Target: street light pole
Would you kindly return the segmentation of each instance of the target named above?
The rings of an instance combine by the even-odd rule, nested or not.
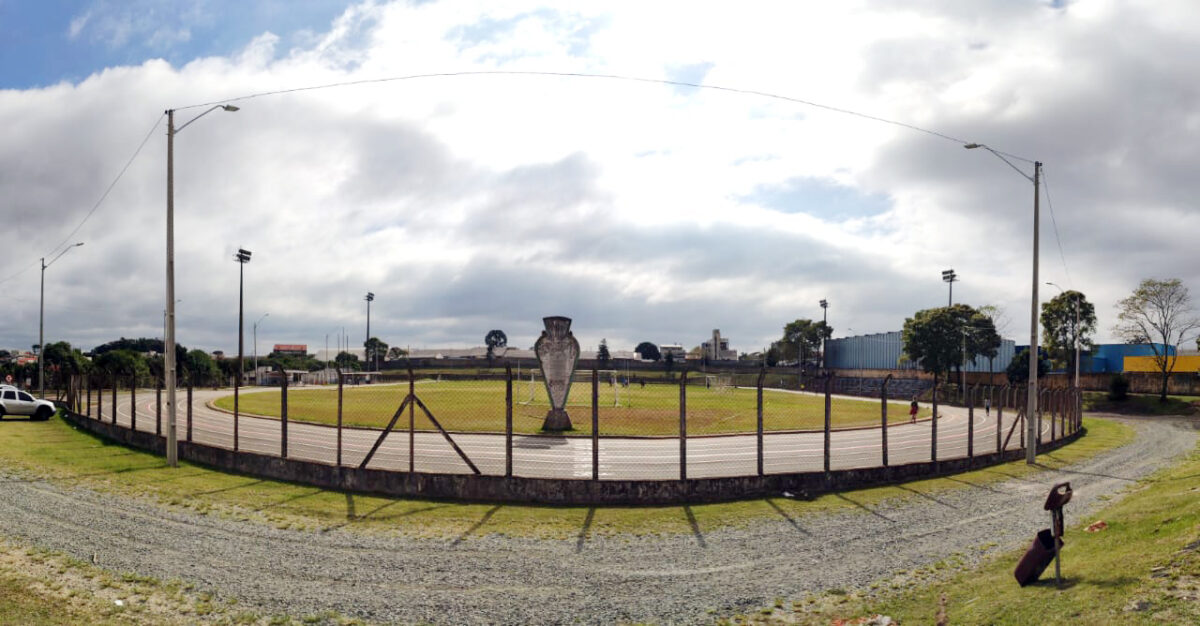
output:
[[[254,369],[256,386],[259,386],[257,354],[257,327],[265,317],[269,316],[269,313],[265,313],[253,324],[253,347]]]
[[[827,312],[828,304],[827,300],[823,299],[818,303],[823,310],[823,326],[821,330],[821,335],[822,341],[821,345],[822,351],[822,371],[827,370],[826,344],[827,326]]]
[[[370,305],[373,301],[375,296],[372,292],[368,292],[365,297],[367,304],[366,338],[364,342],[365,351],[370,340]],[[368,368],[372,368],[371,361],[367,361]],[[373,351],[371,355],[364,353],[364,357],[374,356]]]
[[[50,263],[46,263],[44,257],[41,258],[41,273],[39,327],[38,360],[38,381],[39,389],[38,394],[40,398],[44,398],[44,365],[45,355],[44,332],[44,294],[45,270],[52,264],[73,248],[84,245],[80,242],[63,249]]]
[[[957,275],[953,269],[949,269],[942,272],[942,280],[949,284],[948,307],[952,305],[952,296],[953,284],[957,279]]]
[[[968,143],[963,146],[967,149],[984,148],[1003,161],[1033,184],[1034,191],[1032,287],[1028,385],[1027,394],[1027,439],[1026,464],[1034,464],[1036,460],[1037,435],[1040,428],[1040,419],[1037,419],[1038,393],[1037,365],[1038,361],[1038,321],[1039,309],[1038,292],[1040,200],[1040,174],[1043,163],[1034,160],[1034,172],[1032,177],[1014,165],[1003,155],[984,144]]]
[[[166,227],[166,291],[167,323],[164,356],[164,374],[167,393],[167,406],[168,410],[166,458],[169,466],[177,467],[176,405],[175,354],[175,312],[173,202],[174,194],[173,171],[173,147],[175,135],[200,118],[218,108],[231,112],[239,110],[235,105],[215,105],[177,128],[175,126],[175,109],[169,109],[165,111],[168,118],[167,139],[167,204]]]

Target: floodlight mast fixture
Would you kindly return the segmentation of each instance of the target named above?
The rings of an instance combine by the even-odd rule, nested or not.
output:
[[[967,149],[983,148],[1001,160],[1033,184],[1034,197],[1033,210],[1032,282],[1030,337],[1028,368],[1027,413],[1026,464],[1034,464],[1036,460],[1037,436],[1040,430],[1040,422],[1038,411],[1038,379],[1037,368],[1038,360],[1039,286],[1038,275],[1039,265],[1040,173],[1043,164],[1039,161],[1033,161],[1034,171],[1032,176],[1028,175],[1002,154],[984,144],[968,143],[963,146]]]
[[[823,325],[821,331],[822,366],[823,371],[827,369],[826,348],[827,322],[827,313],[828,303],[826,299],[821,299],[819,303],[820,306],[823,310]]]
[[[948,306],[952,306],[953,299],[952,298],[953,284],[957,279],[957,275],[953,269],[949,269],[942,272],[942,280],[947,283],[949,287]]]
[[[1074,306],[1075,319],[1074,336],[1075,351],[1074,374],[1074,386],[1078,389],[1080,382],[1080,361],[1081,355],[1080,326],[1080,303],[1078,297],[1073,297],[1072,299]],[[1047,282],[1046,284],[1058,288],[1064,295],[1068,292],[1054,282]]]
[[[78,242],[64,249],[48,263],[45,262],[45,257],[41,258],[41,275],[39,325],[38,360],[38,393],[39,397],[44,399],[44,364],[45,356],[44,333],[44,294],[45,270],[56,261],[72,249],[83,245],[83,242]]]
[[[173,217],[174,209],[174,169],[173,148],[175,135],[200,118],[218,108],[230,112],[239,111],[238,107],[231,105],[215,105],[188,121],[178,128],[175,127],[175,109],[165,110],[168,119],[167,136],[167,205],[166,228],[166,296],[167,319],[164,355],[164,375],[167,392],[167,402],[168,408],[166,457],[169,467],[177,467],[178,452],[176,430],[176,396],[175,313]]]
[[[235,383],[234,404],[234,426],[233,441],[235,453],[239,448],[239,423],[240,410],[239,403],[240,387],[244,378],[244,320],[243,316],[244,288],[244,265],[251,260],[252,252],[239,248],[234,257],[239,264],[239,293],[238,366],[238,376]]]

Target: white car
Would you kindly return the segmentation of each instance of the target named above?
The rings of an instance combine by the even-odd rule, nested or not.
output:
[[[30,394],[8,385],[0,385],[0,419],[8,415],[27,416],[35,420],[46,420],[56,413],[56,408],[54,404],[46,400],[33,398]]]

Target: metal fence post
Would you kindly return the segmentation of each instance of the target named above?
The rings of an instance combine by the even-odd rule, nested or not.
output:
[[[512,477],[513,473],[513,433],[512,429],[513,417],[513,377],[511,365],[506,364],[506,405],[505,428],[506,437],[505,444],[505,456],[506,462],[505,477]]]
[[[84,379],[84,383],[86,395],[86,416],[91,419],[92,413],[91,408],[92,406],[91,387],[90,383],[91,377],[87,375]]]
[[[761,368],[756,382],[757,404],[757,471],[760,476],[764,475],[764,423],[763,419],[764,413],[763,391],[764,381],[766,374],[766,368]]]
[[[936,373],[934,379],[932,410],[931,427],[931,462],[937,463],[937,443],[938,409],[938,378]]]
[[[888,453],[888,441],[887,437],[888,425],[888,386],[893,376],[892,374],[888,374],[883,381],[881,389],[881,443],[882,463],[883,467],[889,466]]]
[[[996,420],[996,450],[997,454],[1002,453],[1002,443],[1003,409],[1005,405],[1005,400],[1007,396],[1008,386],[1006,385],[1001,388],[999,400],[995,405],[997,411]]]
[[[336,466],[342,467],[343,445],[343,380],[342,371],[339,364],[336,368],[338,381],[337,386],[337,435],[336,458]]]
[[[687,462],[686,449],[687,441],[686,418],[686,390],[687,370],[682,370],[681,375],[679,393],[680,441],[680,480],[687,480]]]
[[[288,402],[287,398],[288,384],[287,375],[282,366],[277,364],[276,366],[281,378],[281,458],[287,458],[288,454]]]
[[[136,376],[131,380],[130,391],[130,395],[131,405],[130,409],[131,417],[131,430],[136,431],[136,419],[137,415],[136,398]]]
[[[112,422],[115,426],[117,423],[117,404],[118,384],[118,380],[115,375],[113,378],[113,390],[111,399],[112,417]]]
[[[968,460],[973,458],[974,412],[974,410],[978,389],[978,384],[969,388],[968,395],[968,436],[967,440],[968,454]]]
[[[599,427],[598,410],[598,370],[594,367],[591,372],[592,376],[592,390],[591,388],[592,401],[592,480],[598,480],[599,476],[599,444],[598,425]]]
[[[415,401],[409,401],[409,473],[415,473]],[[409,399],[415,399],[415,378],[411,363],[409,360],[407,369],[409,381]]]
[[[163,386],[162,379],[156,379],[156,435],[162,436],[162,388]]]
[[[824,461],[823,466],[826,473],[830,472],[831,464],[831,398],[833,377],[832,373],[826,372],[825,377],[824,422],[824,448],[823,453]]]
[[[185,439],[188,443],[192,441],[193,423],[193,388],[194,386],[191,380],[189,379],[186,391],[186,399],[187,403],[186,414],[186,432]]]

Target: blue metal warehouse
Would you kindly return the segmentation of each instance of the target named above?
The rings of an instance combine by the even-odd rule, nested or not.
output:
[[[900,331],[833,339],[826,341],[827,366],[834,369],[870,369],[899,370],[919,369],[919,364],[902,359],[903,347]],[[989,370],[989,360],[983,357],[979,357],[964,369],[969,372],[1004,372],[1016,353],[1014,340],[1003,339]]]

